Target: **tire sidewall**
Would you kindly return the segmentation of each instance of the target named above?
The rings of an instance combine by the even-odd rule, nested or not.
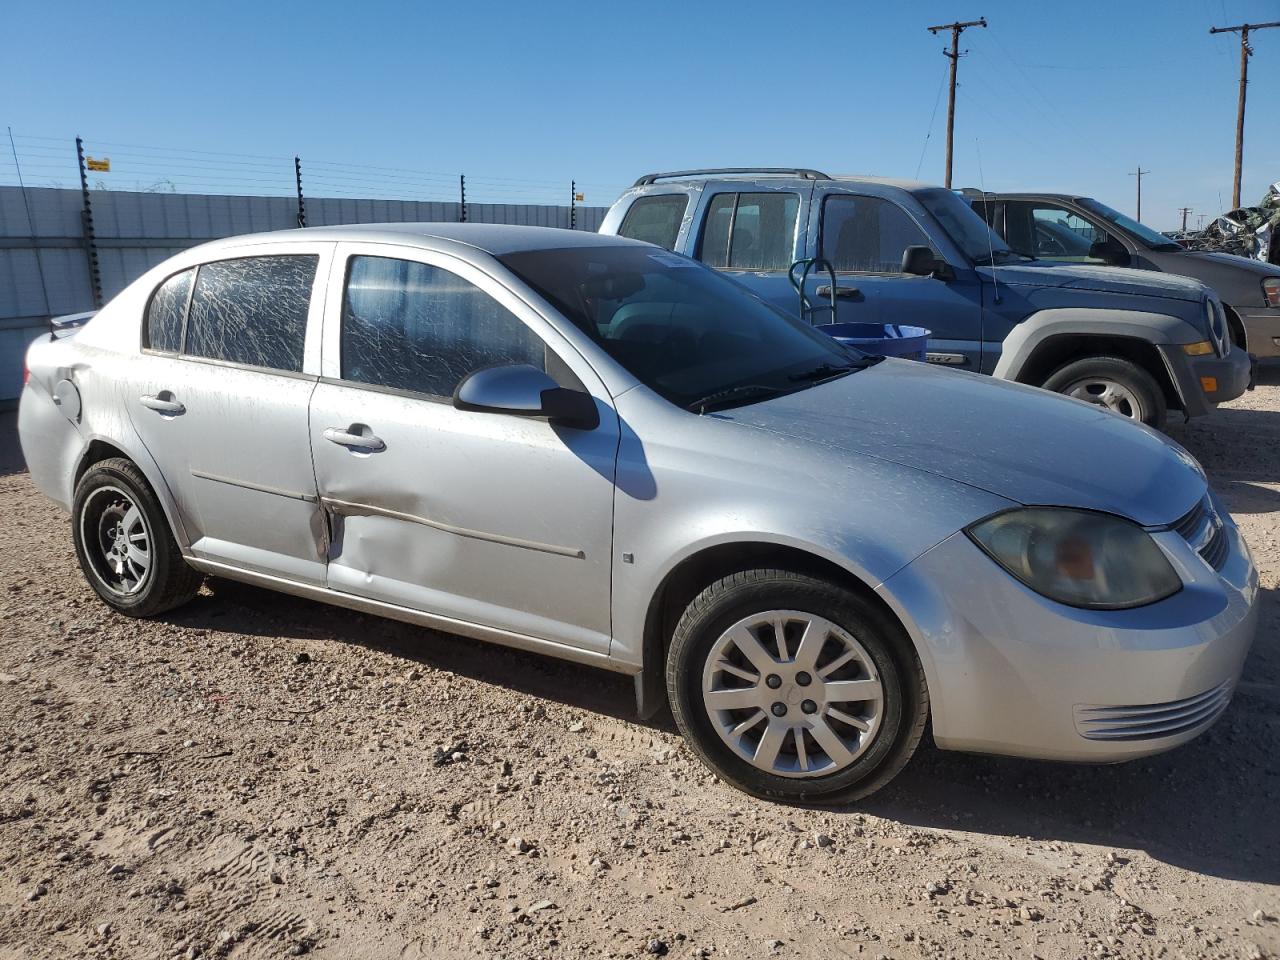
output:
[[[911,734],[919,705],[915,700],[917,662],[905,658],[896,630],[889,629],[877,612],[845,590],[825,582],[806,578],[781,578],[753,581],[728,589],[690,617],[688,612],[677,627],[669,656],[668,691],[677,722],[700,757],[725,780],[751,794],[773,800],[817,802],[852,793],[889,764]],[[812,778],[787,778],[766,773],[739,757],[719,736],[702,700],[702,676],[707,657],[718,638],[732,625],[747,616],[772,610],[793,610],[824,616],[844,629],[860,643],[874,663],[884,690],[881,725],[874,743],[849,766],[833,774]]]
[[[164,538],[170,538],[168,522],[149,487],[122,464],[105,460],[89,468],[77,484],[72,505],[72,535],[78,562],[87,581],[101,599],[116,610],[133,615],[147,615],[168,579],[169,552],[165,548]],[[134,594],[124,595],[112,591],[101,581],[86,551],[91,548],[83,542],[81,514],[87,500],[103,486],[114,486],[123,490],[143,514],[150,538],[151,563],[145,586]]]
[[[1167,406],[1158,384],[1146,370],[1131,361],[1122,358],[1105,356],[1096,356],[1079,359],[1066,364],[1051,374],[1045,382],[1042,388],[1064,395],[1067,388],[1080,380],[1094,378],[1101,380],[1111,380],[1122,385],[1135,395],[1143,410],[1142,418],[1128,418],[1158,429],[1162,428],[1167,414]]]

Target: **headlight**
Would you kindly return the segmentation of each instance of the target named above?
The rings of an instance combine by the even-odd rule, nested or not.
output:
[[[1264,300],[1270,307],[1280,307],[1280,277],[1271,277],[1264,280],[1262,284]]]
[[[1219,301],[1211,297],[1205,299],[1204,304],[1207,326],[1216,350],[1219,355],[1225,355],[1227,342],[1226,336],[1225,313]]]
[[[1014,577],[1045,597],[1070,606],[1101,609],[1121,609],[1146,605],[1168,597],[1182,588],[1181,580],[1150,535],[1135,523],[1111,515],[1067,508],[1031,507],[1009,510],[984,519],[965,530],[973,541]]]

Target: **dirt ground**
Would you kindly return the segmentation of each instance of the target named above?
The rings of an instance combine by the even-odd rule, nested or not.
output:
[[[35,492],[12,450],[12,414],[0,438],[0,957],[130,957],[531,958],[718,957],[892,958],[1269,957],[1280,952],[1280,368],[1270,369],[1256,392],[1175,434],[1206,466],[1251,543],[1264,583],[1262,627],[1239,691],[1221,722],[1193,744],[1153,759],[1112,767],[1074,766],[945,753],[926,745],[895,784],[853,810],[800,810],[749,799],[714,780],[682,745],[667,716],[648,726],[631,720],[631,689],[622,678],[216,580],[191,605],[151,623],[116,616],[94,598],[75,564],[66,518]]]

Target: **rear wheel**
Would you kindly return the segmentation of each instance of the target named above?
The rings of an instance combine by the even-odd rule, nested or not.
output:
[[[1044,383],[1043,388],[1098,405],[1127,418],[1141,422],[1156,429],[1163,429],[1167,418],[1167,407],[1162,389],[1149,372],[1131,361],[1113,356],[1095,356],[1072,361],[1054,371]]]
[[[675,628],[667,662],[667,687],[675,719],[692,748],[722,779],[753,795],[777,800],[832,803],[856,800],[882,787],[906,764],[920,740],[928,714],[928,695],[918,657],[901,627],[875,605],[844,588],[816,578],[779,570],[748,570],[712,583],[691,603]]]
[[[203,577],[187,565],[173,537],[162,510],[146,480],[132,462],[115,457],[92,465],[78,481],[72,507],[73,536],[79,563],[90,585],[105,602],[120,612],[137,617],[152,616],[183,604],[198,592]]]

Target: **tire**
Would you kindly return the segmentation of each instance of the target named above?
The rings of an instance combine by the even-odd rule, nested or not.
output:
[[[871,794],[890,781],[911,758],[925,730],[929,701],[924,675],[914,648],[901,626],[872,603],[845,588],[814,577],[777,569],[752,569],[720,579],[703,590],[684,611],[674,631],[666,662],[667,691],[677,725],[695,753],[724,781],[754,796],[777,801],[832,804],[849,802]],[[854,699],[850,691],[873,693],[878,681],[880,699]],[[785,650],[778,650],[776,622],[782,622]],[[800,643],[802,636],[820,640],[815,646]]]
[[[1159,430],[1164,428],[1167,418],[1167,406],[1162,388],[1148,371],[1131,361],[1113,356],[1092,356],[1070,362],[1054,371],[1041,386],[1046,389],[1093,403]]]
[[[101,599],[120,613],[135,617],[150,617],[182,605],[197,593],[204,578],[184,561],[161,507],[145,478],[134,464],[120,457],[94,463],[77,483],[72,506],[72,531],[77,557],[85,577]]]

